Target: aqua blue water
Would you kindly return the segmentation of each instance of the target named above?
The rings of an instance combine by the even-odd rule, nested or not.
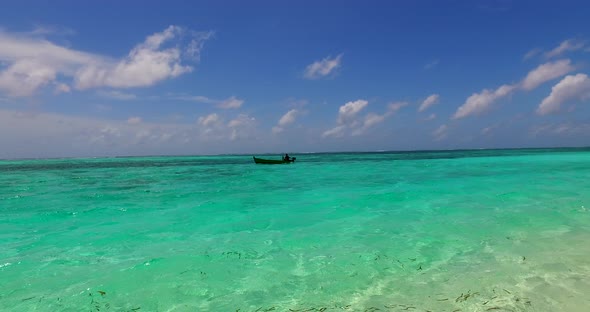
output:
[[[559,149],[553,150],[452,151],[443,152],[327,154],[301,154],[294,165],[255,165],[249,156],[168,157],[88,159],[0,160],[0,311],[540,311],[589,311],[590,297],[590,149]]]

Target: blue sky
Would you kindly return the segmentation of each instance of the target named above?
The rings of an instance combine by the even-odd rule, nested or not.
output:
[[[590,83],[588,61],[590,57],[590,4],[584,1],[515,1],[505,0],[459,1],[104,1],[20,1],[3,1],[0,16],[0,158],[90,156],[347,151],[570,146],[588,146],[590,139]]]

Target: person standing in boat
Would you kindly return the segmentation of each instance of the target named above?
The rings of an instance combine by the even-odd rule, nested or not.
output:
[[[285,156],[283,158],[284,161],[291,161],[291,159],[289,155],[287,154],[285,154]]]

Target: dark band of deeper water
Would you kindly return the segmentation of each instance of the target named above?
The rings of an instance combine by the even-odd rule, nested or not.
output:
[[[135,157],[87,158],[26,159],[22,160],[0,160],[0,171],[54,170],[69,169],[83,169],[157,167],[207,166],[252,163],[251,155],[232,155],[200,156],[159,156]],[[308,153],[298,154],[292,152],[292,156],[297,155],[297,162],[313,163],[324,162],[328,158],[335,162],[355,162],[369,160],[373,162],[381,160],[388,161],[407,161],[441,159],[452,159],[482,157],[522,156],[549,153],[573,153],[590,151],[590,147],[581,147],[577,148],[546,148],[524,149],[457,150],[439,151],[400,151],[366,152],[316,153]],[[258,154],[263,156],[279,158],[278,154]]]

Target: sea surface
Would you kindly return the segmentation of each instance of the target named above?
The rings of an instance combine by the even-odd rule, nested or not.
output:
[[[297,163],[282,165],[255,165],[250,156],[149,157],[117,158],[24,160],[0,160],[0,311],[321,311],[590,311],[590,149],[543,149],[381,153],[295,154]]]

